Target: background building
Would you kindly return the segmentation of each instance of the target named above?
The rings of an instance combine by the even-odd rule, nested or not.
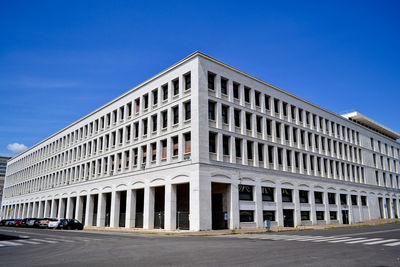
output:
[[[340,116],[201,53],[197,52],[10,160],[8,164],[2,217],[12,208],[16,217],[63,217],[80,219],[88,226],[132,227],[199,230],[208,229],[262,227],[265,219],[271,220],[273,225],[290,226],[314,224],[351,223],[377,218],[396,218],[399,213],[400,144],[396,140],[400,138],[399,134],[357,112]]]
[[[4,182],[6,174],[7,161],[12,158],[10,157],[6,157],[0,156],[0,204],[1,206],[3,196],[3,192]]]

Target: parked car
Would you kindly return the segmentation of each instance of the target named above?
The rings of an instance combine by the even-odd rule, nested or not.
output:
[[[6,226],[7,225],[10,220],[11,222],[11,219],[3,219],[2,221],[1,219],[0,225],[2,226]]]
[[[35,219],[33,218],[24,218],[22,221],[21,227],[22,226],[23,227],[27,227],[28,225],[27,224],[31,219]]]
[[[47,228],[48,226],[49,220],[52,218],[43,218],[39,220],[39,227],[42,228]]]
[[[83,230],[83,224],[77,220],[75,219],[61,219],[59,224],[59,228],[61,229],[74,230]]]
[[[22,219],[18,219],[14,220],[13,226],[20,227],[22,224]]]
[[[36,227],[38,226],[39,220],[36,218],[31,218],[27,221],[26,226],[29,227]],[[36,226],[35,224],[36,222]]]
[[[8,226],[13,226],[14,222],[14,219],[10,219],[9,221],[8,219],[5,225]]]
[[[54,229],[59,228],[60,223],[62,219],[51,218],[50,220],[49,218],[48,227],[48,228],[52,228]]]

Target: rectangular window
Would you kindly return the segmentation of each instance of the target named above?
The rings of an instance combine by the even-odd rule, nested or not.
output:
[[[240,222],[254,222],[254,211],[250,210],[240,210]]]
[[[209,133],[209,152],[214,153],[216,153],[216,133],[210,132]]]
[[[166,159],[167,157],[167,140],[163,140],[161,141],[162,151],[162,159]]]
[[[361,202],[362,206],[367,206],[367,197],[365,196],[361,196]]]
[[[152,119],[152,132],[156,132],[157,130],[157,114],[156,114],[151,117]]]
[[[191,153],[191,133],[189,132],[190,133],[186,133],[184,134],[185,146],[185,153]]]
[[[317,220],[324,220],[324,211],[316,211],[316,216]]]
[[[148,94],[146,94],[143,96],[144,104],[144,109],[147,109],[148,108],[149,100]]]
[[[242,148],[241,150],[242,145],[241,144],[242,140],[237,138],[235,140],[235,147],[236,153],[236,157],[241,157],[242,153],[241,152]]]
[[[263,221],[267,220],[271,221],[275,221],[275,211],[268,211],[264,210],[263,213]]]
[[[215,90],[215,79],[216,75],[214,73],[208,72],[208,88],[211,90]]]
[[[247,185],[240,185],[238,186],[239,196],[239,200],[243,200],[252,201],[253,199],[253,186]]]
[[[234,112],[234,116],[235,126],[237,127],[241,127],[241,120],[240,116],[241,118],[240,113],[241,111],[237,109],[235,109]]]
[[[310,219],[310,212],[308,211],[301,211],[301,221],[309,221]]]
[[[253,158],[253,142],[251,141],[247,141],[247,154],[248,160],[252,160]]]
[[[161,113],[162,117],[162,128],[166,128],[167,127],[168,119],[167,110],[166,110]]]
[[[357,200],[357,196],[355,195],[351,195],[351,199],[352,205],[358,205]]]
[[[274,202],[274,188],[270,187],[263,187],[261,188],[262,192],[262,201],[265,201]]]
[[[303,190],[299,190],[299,197],[300,203],[309,203],[308,195],[308,191]]]
[[[215,104],[216,106],[215,102],[213,102],[209,101],[208,104],[208,116],[209,120],[211,120],[215,121]]]
[[[281,189],[282,193],[282,202],[292,202],[292,191],[291,189],[287,189],[283,188]]]
[[[190,72],[184,75],[185,86],[185,90],[187,90],[191,88],[191,74]]]
[[[143,146],[142,147],[142,164],[145,164],[147,160],[147,146],[145,145]]]
[[[335,211],[330,211],[330,220],[337,220],[337,212]]]
[[[245,101],[246,103],[250,103],[250,91],[251,89],[247,87],[244,87],[244,91]]]
[[[225,135],[223,135],[223,155],[230,155],[230,137]]]
[[[169,100],[168,99],[168,84],[166,84],[162,86],[163,101]]]
[[[222,77],[221,78],[221,94],[227,95],[228,91],[227,92],[228,80]]]
[[[323,192],[314,192],[315,204],[323,204]]]
[[[336,204],[336,194],[334,193],[328,193],[328,198],[329,204]]]
[[[341,205],[347,205],[347,195],[345,194],[340,194],[340,199]]]
[[[147,135],[148,123],[148,119],[147,118],[142,120],[143,124],[143,135]]]
[[[179,106],[176,106],[172,108],[173,116],[173,123],[174,125],[179,123]]]
[[[191,101],[188,101],[184,103],[185,121],[192,119],[191,118]]]
[[[157,146],[156,143],[152,143],[151,145],[152,153],[152,158],[151,158],[153,162],[156,161],[157,150]]]
[[[174,136],[176,137],[172,137],[173,149],[173,156],[178,156],[179,146],[178,140],[178,136]]]
[[[264,161],[264,145],[260,143],[259,142],[257,146],[258,148],[258,159],[260,162]]]
[[[228,109],[229,111],[228,106],[222,105],[221,114],[222,112],[222,121],[224,124],[228,124],[229,122],[228,111]]]
[[[153,103],[153,105],[157,105],[158,103],[158,89],[156,89],[152,91]]]
[[[246,128],[247,130],[251,130],[252,128],[252,115],[251,113],[247,113],[247,111],[245,115],[246,121]]]
[[[258,133],[262,133],[262,117],[260,116],[256,116],[256,129]]]
[[[177,96],[179,93],[179,79],[175,79],[172,83],[173,83],[173,90],[174,96]]]
[[[233,82],[233,96],[235,99],[239,99],[239,84],[235,82]]]
[[[260,107],[260,92],[256,91],[255,92],[255,105],[258,107]]]

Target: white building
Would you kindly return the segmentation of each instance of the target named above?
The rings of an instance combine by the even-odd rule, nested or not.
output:
[[[377,218],[396,218],[399,213],[400,144],[396,140],[400,138],[399,134],[356,112],[340,116],[291,94],[199,52],[195,53],[46,139],[12,159],[8,163],[1,217],[63,217],[80,219],[88,226],[132,227],[201,230],[205,229],[262,227],[265,219],[271,220],[273,225],[286,226],[314,224],[350,223]]]

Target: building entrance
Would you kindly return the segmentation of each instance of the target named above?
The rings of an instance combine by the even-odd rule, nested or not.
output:
[[[190,204],[189,197],[189,183],[184,183],[186,184],[180,184],[176,185],[177,203],[176,225],[176,228],[182,230],[188,230],[190,229],[189,220],[189,202]]]
[[[342,210],[342,218],[343,224],[349,224],[349,221],[348,210]]]
[[[293,210],[291,209],[284,209],[283,212],[284,227],[294,227],[294,223]]]
[[[155,187],[154,190],[154,228],[157,229],[164,229],[164,220],[165,200],[165,186],[161,186],[159,187]]]
[[[144,189],[136,189],[136,205],[135,211],[136,209],[135,218],[135,228],[143,228],[143,219],[144,201]]]
[[[212,218],[212,229],[216,230],[219,229],[227,229],[228,227],[227,214],[227,191],[229,187],[228,184],[216,183],[212,183]]]

